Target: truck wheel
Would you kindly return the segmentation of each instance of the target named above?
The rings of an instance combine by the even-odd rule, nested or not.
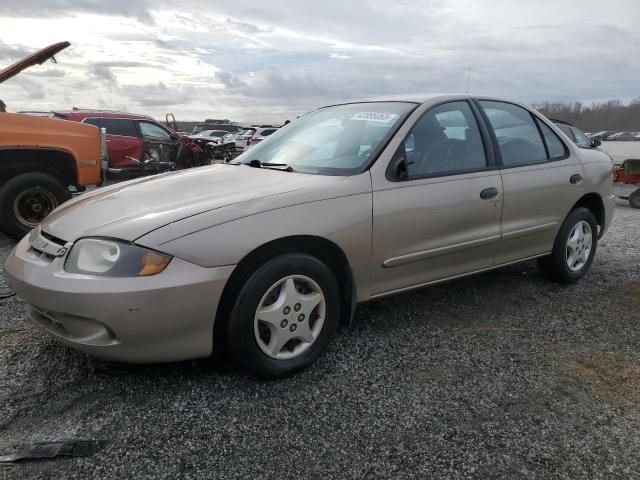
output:
[[[0,229],[8,235],[16,239],[20,239],[36,226],[52,211],[63,202],[71,198],[69,191],[54,177],[48,174],[40,173],[25,173],[16,176],[7,181],[0,189]]]
[[[636,209],[640,209],[640,189],[637,189],[629,195],[628,201],[631,207]]]

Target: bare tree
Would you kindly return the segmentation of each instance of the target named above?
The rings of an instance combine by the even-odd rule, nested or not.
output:
[[[595,102],[585,106],[579,102],[569,103],[556,102],[558,103],[544,102],[532,106],[549,118],[570,122],[583,130],[592,132],[605,130],[626,131],[640,131],[640,97],[636,97],[626,105],[618,100],[609,100],[605,102]]]

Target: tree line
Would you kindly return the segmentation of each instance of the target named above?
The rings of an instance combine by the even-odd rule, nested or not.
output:
[[[557,103],[545,102],[533,105],[533,107],[549,118],[570,122],[582,130],[590,133],[607,130],[622,131],[640,131],[640,97],[636,97],[626,105],[619,100],[611,100],[603,102],[595,102],[585,106],[581,102],[567,103]]]

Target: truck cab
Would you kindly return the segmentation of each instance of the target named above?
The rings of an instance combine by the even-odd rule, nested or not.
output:
[[[0,230],[11,237],[18,239],[26,234],[62,203],[70,198],[73,192],[83,191],[88,185],[101,185],[103,178],[103,161],[106,157],[106,134],[95,126],[41,116],[0,112]],[[50,46],[31,55],[0,71],[0,84],[31,66],[41,64],[69,46],[69,42],[61,42]]]

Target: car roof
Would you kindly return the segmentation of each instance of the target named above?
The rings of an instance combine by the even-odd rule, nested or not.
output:
[[[530,106],[516,100],[509,99],[493,96],[471,94],[449,93],[413,93],[407,94],[395,95],[372,97],[343,102],[335,105],[343,105],[355,103],[374,102],[401,102],[422,104],[425,103],[451,101],[473,99],[495,101],[500,101],[510,103],[521,106],[526,109],[531,110]]]
[[[347,103],[374,102],[399,102],[422,103],[436,99],[461,98],[470,98],[472,95],[465,94],[431,93],[412,93],[408,94],[393,95],[370,97],[357,100],[353,102],[344,102]]]
[[[81,120],[87,118],[113,118],[122,119],[145,120],[155,121],[153,118],[145,115],[128,113],[127,112],[105,111],[86,109],[88,110],[73,108],[75,109],[64,111],[54,111],[53,113],[58,116],[70,119]]]

